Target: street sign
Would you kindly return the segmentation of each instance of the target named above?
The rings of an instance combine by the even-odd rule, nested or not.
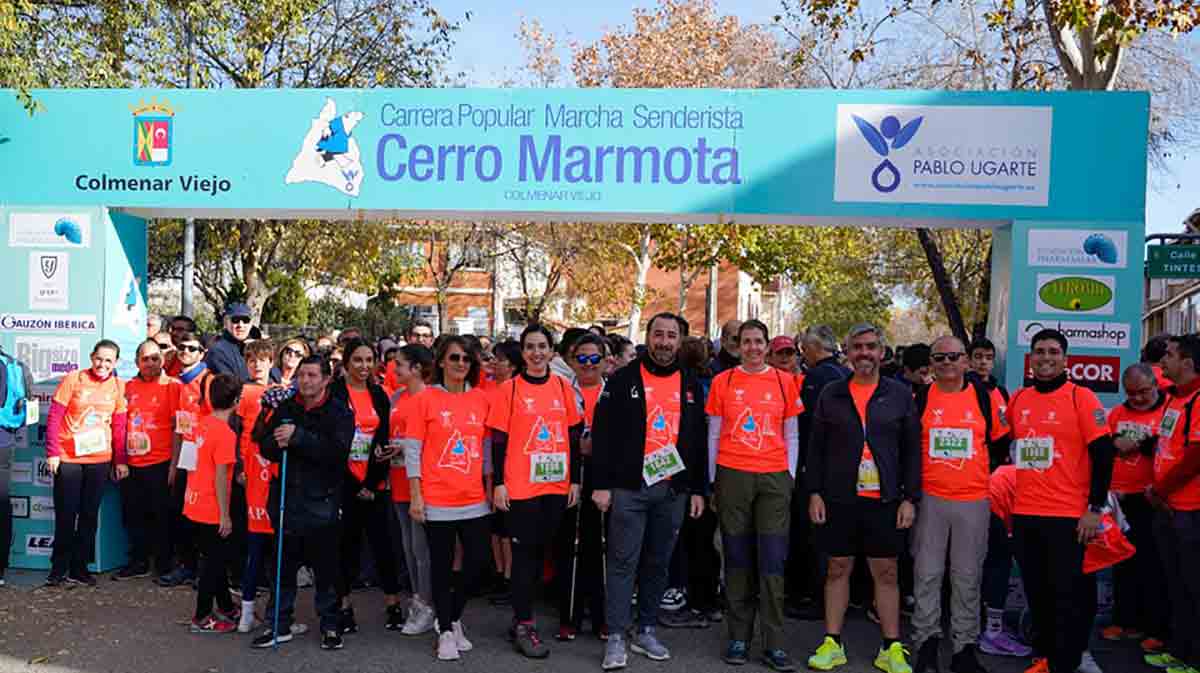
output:
[[[1200,245],[1153,245],[1148,247],[1147,275],[1151,278],[1200,278]]]

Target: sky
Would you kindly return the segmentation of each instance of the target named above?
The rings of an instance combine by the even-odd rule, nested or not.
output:
[[[497,86],[514,77],[523,64],[524,55],[515,37],[522,17],[538,19],[546,30],[560,37],[585,42],[595,40],[608,28],[630,24],[634,7],[651,8],[657,5],[656,0],[597,0],[590,2],[572,2],[568,0],[434,0],[435,7],[450,21],[460,21],[462,26],[452,51],[451,72],[463,72],[467,85],[482,87]],[[1147,233],[1181,232],[1183,218],[1200,206],[1200,151],[1182,152],[1176,151],[1163,172],[1153,172],[1148,179],[1146,217]],[[780,0],[714,0],[719,12],[733,14],[746,23],[768,24],[780,10]]]

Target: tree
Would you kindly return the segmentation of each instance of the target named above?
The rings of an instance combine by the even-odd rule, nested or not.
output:
[[[309,302],[302,284],[296,276],[278,271],[270,271],[268,275],[267,282],[275,291],[266,301],[262,315],[262,323],[274,325],[307,326],[309,311]]]
[[[505,226],[498,246],[502,251],[519,284],[524,304],[522,311],[524,320],[529,323],[542,322],[544,313],[553,302],[582,301],[601,290],[611,279],[596,276],[596,269],[603,266],[609,249],[605,227],[553,222],[518,222]]]
[[[737,259],[745,249],[753,246],[752,235],[756,229],[738,224],[721,222],[714,224],[670,224],[654,225],[652,235],[658,244],[654,258],[655,265],[664,270],[680,272],[680,282],[677,311],[681,314],[686,310],[689,291],[699,276],[724,260]]]
[[[887,329],[890,318],[891,297],[879,287],[872,283],[852,282],[838,282],[830,285],[818,285],[807,288],[800,304],[801,324],[806,326],[821,324],[829,325],[837,335],[845,334],[857,323],[868,322],[882,329]]]
[[[435,302],[438,309],[439,333],[447,333],[449,316],[447,309],[449,290],[464,271],[475,269],[488,269],[503,250],[498,247],[500,230],[494,224],[476,221],[466,222],[413,220],[393,224],[393,236],[410,243],[409,256],[422,276],[433,286]]]

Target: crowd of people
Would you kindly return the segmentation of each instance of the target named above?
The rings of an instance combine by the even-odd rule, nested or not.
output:
[[[312,583],[323,649],[340,649],[357,625],[351,594],[366,582],[384,593],[385,628],[411,637],[433,632],[437,660],[456,660],[473,648],[463,625],[464,605],[476,596],[513,610],[509,639],[521,656],[544,659],[550,652],[536,625],[537,596],[548,574],[557,588],[558,641],[576,640],[586,619],[603,644],[602,669],[624,668],[628,650],[660,662],[671,657],[658,628],[700,628],[724,621],[724,662],[744,665],[757,641],[762,662],[777,671],[795,670],[783,629],[786,617],[824,622],[823,633],[807,667],[831,671],[850,660],[842,635],[849,606],[859,605],[881,628],[873,665],[886,673],[943,671],[982,673],[980,656],[1031,657],[1030,673],[1100,672],[1087,647],[1096,627],[1098,569],[1114,566],[1114,620],[1099,637],[1136,642],[1148,665],[1174,673],[1200,673],[1200,423],[1191,411],[1200,392],[1200,336],[1156,338],[1121,378],[1127,401],[1107,412],[1092,391],[1067,379],[1067,338],[1050,328],[1033,335],[1029,352],[1032,384],[1010,394],[992,374],[997,349],[985,338],[966,344],[951,335],[893,352],[879,329],[863,323],[841,338],[825,325],[774,338],[757,319],[725,324],[718,344],[690,334],[686,320],[665,312],[647,322],[643,347],[595,327],[554,332],[529,324],[515,341],[441,334],[417,320],[402,338],[368,341],[357,328],[319,339],[262,340],[247,305],[228,306],[220,335],[205,341],[185,315],[151,328],[135,354],[138,375],[122,382],[113,373],[122,352],[111,340],[95,344],[89,366],[64,377],[50,407],[46,449],[54,480],[56,531],[48,585],[97,582],[89,572],[101,489],[110,478],[120,482],[131,560],[112,579],[153,578],[160,586],[197,585],[193,633],[257,632],[252,647],[277,647],[307,630],[293,618],[298,583]],[[1032,624],[1024,632],[1004,618],[1015,562]],[[910,651],[902,638],[902,614],[911,614]],[[256,617],[260,589],[270,598]]]

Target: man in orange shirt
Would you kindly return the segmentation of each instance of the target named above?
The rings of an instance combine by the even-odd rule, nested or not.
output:
[[[1031,363],[1035,385],[1017,391],[1010,400],[1009,411],[1017,470],[1016,496],[1013,508],[1013,538],[1033,618],[1035,636],[1034,663],[1027,673],[1073,673],[1079,668],[1089,637],[1096,606],[1095,577],[1083,574],[1084,547],[1097,533],[1111,478],[1114,450],[1104,409],[1092,391],[1068,381],[1066,370],[1068,340],[1058,330],[1044,329],[1031,339]]]
[[[1167,354],[1163,361],[1164,372],[1175,384],[1170,390],[1170,398],[1159,427],[1159,443],[1154,465],[1154,483],[1147,496],[1160,510],[1155,521],[1155,533],[1164,564],[1166,585],[1170,588],[1170,631],[1172,636],[1165,652],[1146,656],[1147,664],[1166,668],[1169,673],[1196,673],[1200,668],[1200,576],[1196,569],[1200,564],[1200,420],[1196,419],[1194,407],[1200,395],[1200,338],[1196,334],[1169,338]]]
[[[930,355],[935,383],[917,389],[916,404],[921,420],[921,450],[923,497],[913,533],[915,607],[912,621],[918,654],[913,670],[917,673],[939,672],[942,589],[948,561],[952,592],[951,633],[954,654],[951,669],[952,673],[984,673],[976,654],[976,642],[980,629],[980,583],[989,530],[989,455],[1008,453],[1008,430],[1003,397],[980,382],[965,380],[969,364],[964,344],[953,336],[943,336],[933,342]]]

